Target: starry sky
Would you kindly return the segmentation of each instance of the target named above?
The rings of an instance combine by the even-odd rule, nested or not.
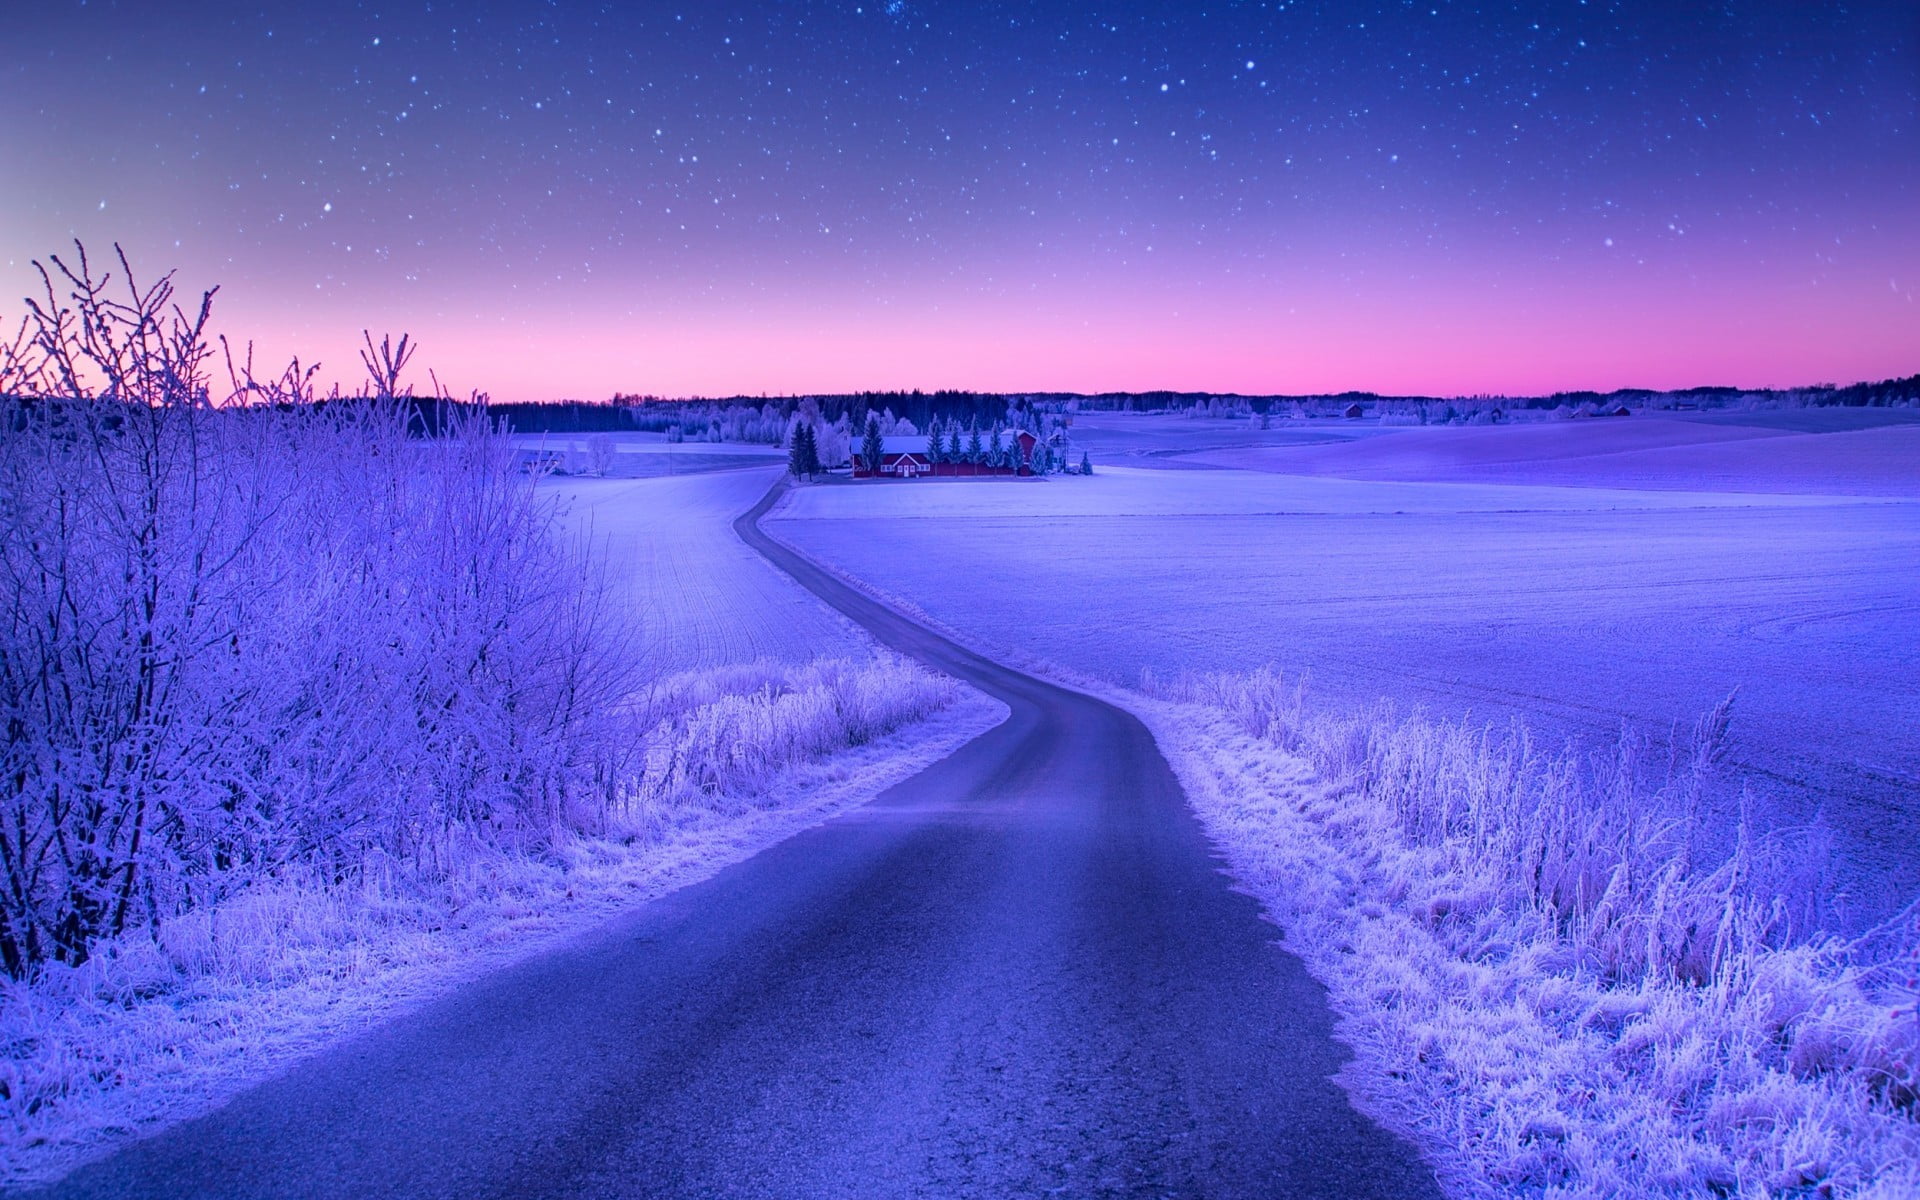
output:
[[[351,379],[360,329],[410,331],[448,385],[510,400],[879,389],[1488,392],[1708,384],[1775,386],[1885,378],[1920,368],[1920,4],[1641,0],[1107,3],[875,2],[215,4],[47,0],[10,11],[0,69],[0,255],[16,298],[33,284],[27,262],[82,239],[99,252],[118,239],[143,271],[177,268],[183,288],[221,284],[221,327],[277,358],[298,352]]]

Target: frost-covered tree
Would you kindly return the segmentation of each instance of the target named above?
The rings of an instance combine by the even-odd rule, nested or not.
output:
[[[850,419],[844,414],[831,422],[817,422],[814,427],[813,440],[815,456],[815,471],[822,471],[847,463],[850,459],[853,442]]]
[[[944,461],[944,443],[941,423],[937,415],[930,418],[928,430],[927,456],[930,464],[936,464]]]
[[[976,421],[970,423],[966,453],[967,461],[974,464],[981,464],[985,459],[985,453],[983,441]]]
[[[992,430],[987,452],[987,461],[992,467],[999,469],[1006,465],[1006,450],[1000,425],[996,423]]]
[[[862,456],[865,467],[870,472],[877,475],[881,470],[884,459],[884,448],[880,416],[868,415],[862,449]]]
[[[586,473],[596,476],[605,476],[611,472],[617,460],[617,447],[613,437],[609,434],[602,433],[589,436],[586,441],[585,464]]]
[[[951,462],[963,461],[963,452],[961,436],[958,420],[956,419],[947,424],[946,428],[947,434],[946,446],[944,452],[944,460]]]

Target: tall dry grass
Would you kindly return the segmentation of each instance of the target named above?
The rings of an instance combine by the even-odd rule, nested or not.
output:
[[[1915,971],[1920,932],[1911,910],[1863,934],[1843,936],[1826,926],[1820,837],[1814,832],[1759,833],[1746,795],[1720,766],[1731,709],[1724,703],[1665,748],[1630,733],[1598,752],[1540,746],[1523,726],[1485,727],[1381,709],[1346,716],[1313,710],[1300,683],[1266,671],[1145,680],[1144,691],[1201,715],[1170,731],[1208,770],[1190,785],[1207,793],[1229,842],[1268,881],[1268,895],[1368,1038],[1383,1104],[1420,1126],[1464,1194],[1614,1195],[1914,1194],[1920,1068]]]

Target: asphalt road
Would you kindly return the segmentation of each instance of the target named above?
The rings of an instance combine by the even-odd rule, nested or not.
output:
[[[746,542],[885,643],[987,691],[1011,706],[1011,719],[869,805],[646,907],[590,937],[504,971],[310,1060],[204,1118],[172,1128],[74,1174],[50,1193],[59,1197],[983,1197],[1428,1197],[1437,1189],[1409,1147],[1356,1113],[1329,1077],[1343,1062],[1323,995],[1246,897],[1231,890],[1149,733],[1128,713],[981,659],[848,588],[757,530],[772,495],[736,525]]]

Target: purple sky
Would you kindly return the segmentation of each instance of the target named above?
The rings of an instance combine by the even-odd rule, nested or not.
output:
[[[446,381],[508,399],[889,388],[1526,392],[1582,387],[1840,383],[1920,371],[1920,10],[1909,0],[1862,3],[1049,3],[655,4],[119,5],[47,3],[13,15],[0,71],[0,253],[17,297],[31,285],[27,262],[83,237],[99,252],[117,238],[145,271],[179,267],[184,287],[222,284],[224,328],[348,372],[361,328],[412,332]]]

